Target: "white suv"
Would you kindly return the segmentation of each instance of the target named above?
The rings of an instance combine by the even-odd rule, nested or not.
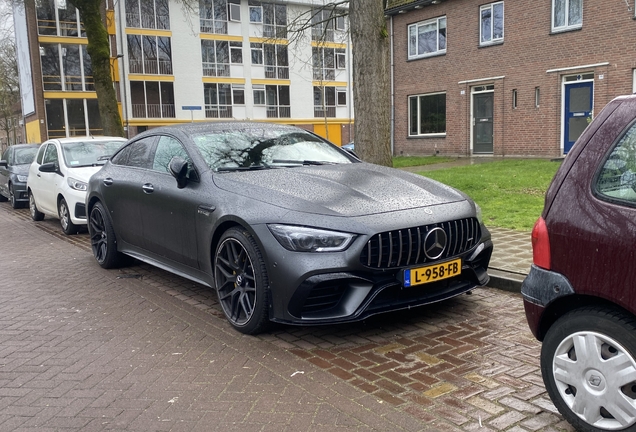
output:
[[[60,219],[61,225],[65,234],[72,234],[77,233],[80,225],[86,225],[85,199],[87,183],[90,177],[99,170],[109,157],[113,154],[122,146],[126,139],[119,137],[89,137],[82,137],[51,139],[42,144],[35,159],[30,167],[27,182],[27,190],[29,197],[29,205],[31,217],[35,222],[43,219],[45,215]]]

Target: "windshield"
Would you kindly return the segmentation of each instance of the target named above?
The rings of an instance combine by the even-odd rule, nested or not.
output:
[[[26,147],[22,148],[18,148],[14,149],[13,161],[13,165],[20,165],[31,164],[34,159],[38,149],[37,147]]]
[[[303,131],[292,132],[288,129],[273,129],[268,127],[263,129],[253,128],[241,130],[236,129],[210,132],[193,136],[194,142],[210,168],[217,171],[229,171],[247,169],[277,168],[294,166],[351,163],[350,159],[335,146],[310,133]]]
[[[109,157],[117,151],[123,144],[125,140],[108,140],[104,141],[96,140],[90,140],[88,141],[83,141],[63,143],[62,148],[65,161],[68,167],[79,167],[103,165]]]

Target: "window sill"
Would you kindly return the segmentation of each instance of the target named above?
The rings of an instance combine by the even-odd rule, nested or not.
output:
[[[442,138],[446,138],[447,133],[440,133],[436,134],[416,135],[410,135],[406,138],[408,139],[427,139]]]
[[[417,57],[407,58],[407,61],[415,61],[425,59],[442,56],[446,55],[446,50],[426,55],[419,56]]]
[[[552,29],[552,32],[551,30],[550,35],[555,35],[565,33],[582,30],[582,25],[579,25],[581,26],[563,28],[561,29]]]
[[[483,48],[487,48],[495,46],[500,46],[504,44],[504,40],[499,40],[494,42],[484,43],[480,44],[478,48],[480,49]]]

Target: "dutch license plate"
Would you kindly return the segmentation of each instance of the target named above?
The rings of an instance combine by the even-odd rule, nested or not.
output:
[[[455,259],[457,260],[448,261],[443,263],[417,268],[404,270],[404,287],[409,287],[417,285],[429,283],[453,277],[461,273],[461,259]]]

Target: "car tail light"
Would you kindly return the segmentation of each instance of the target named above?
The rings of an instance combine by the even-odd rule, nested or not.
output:
[[[550,245],[547,227],[544,219],[540,217],[535,224],[533,228],[531,237],[532,239],[533,257],[533,261],[536,266],[549,270],[551,267],[551,260]]]

